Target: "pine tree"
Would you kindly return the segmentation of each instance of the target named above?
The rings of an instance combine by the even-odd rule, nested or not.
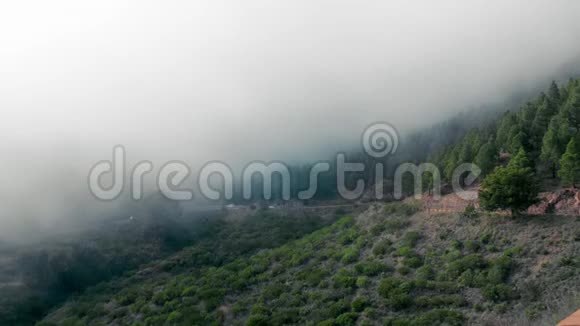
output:
[[[474,159],[481,145],[480,142],[480,138],[479,134],[477,130],[473,130],[469,132],[465,136],[461,144],[461,148],[459,154],[459,163],[471,163]]]
[[[496,144],[500,150],[509,150],[510,146],[509,138],[511,130],[512,130],[513,126],[517,124],[517,117],[512,113],[508,111],[504,115],[501,120],[497,129],[496,138]]]
[[[542,104],[546,96],[544,93],[541,93],[536,103],[529,102],[521,109],[520,114],[520,118],[523,123],[521,123],[525,126],[531,126],[535,118],[538,109],[538,105],[536,104]]]
[[[475,159],[475,164],[482,170],[482,174],[485,175],[489,174],[495,166],[498,160],[498,151],[492,138],[487,143],[482,146],[481,147]]]
[[[532,166],[530,160],[527,155],[527,154],[524,149],[520,149],[517,154],[516,156],[512,157],[508,165],[508,168],[531,168]]]
[[[496,167],[493,172],[485,178],[479,191],[479,195],[481,207],[487,210],[508,209],[514,214],[518,214],[531,205],[537,202],[537,197],[539,190],[532,168],[526,154],[522,149],[518,153],[510,162],[507,167]]]
[[[573,137],[567,145],[566,151],[562,156],[560,163],[561,167],[559,171],[559,175],[565,183],[575,187],[577,182],[580,181],[580,150],[579,146],[580,142],[577,141],[577,137]]]
[[[569,125],[567,119],[561,114],[557,114],[550,122],[548,129],[544,136],[542,146],[540,159],[551,169],[553,178],[555,179],[560,159],[566,148],[566,145],[569,141],[572,135],[571,134]]]
[[[580,87],[574,87],[573,93],[570,93],[570,95],[566,105],[564,108],[564,113],[567,120],[572,131],[577,134],[580,133]]]
[[[544,135],[542,149],[540,159],[548,166],[552,173],[552,177],[555,178],[558,166],[559,160],[561,156],[561,151],[558,137],[558,133],[554,123],[551,123],[549,129]]]
[[[446,156],[443,163],[444,163],[444,176],[445,180],[450,181],[451,181],[453,173],[458,164],[459,158],[459,152],[458,147],[454,147]]]
[[[532,127],[532,137],[531,141],[534,149],[540,149],[542,146],[542,141],[545,134],[549,126],[549,124],[554,115],[557,114],[558,110],[556,104],[548,97],[544,97],[543,101],[538,110],[533,122]]]
[[[516,153],[520,151],[521,150],[525,150],[528,146],[528,140],[529,138],[523,131],[519,130],[515,130],[519,132],[513,133],[510,138],[509,148],[511,153]]]
[[[558,106],[562,103],[561,100],[561,96],[560,91],[555,81],[552,81],[552,82],[549,89],[548,94],[549,99],[557,106]]]

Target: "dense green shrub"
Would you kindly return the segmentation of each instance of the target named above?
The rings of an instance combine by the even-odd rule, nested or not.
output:
[[[335,323],[338,326],[354,326],[358,317],[358,314],[354,313],[350,312],[352,313],[346,313],[342,314],[336,318]]]
[[[349,264],[358,261],[359,255],[359,249],[355,246],[350,246],[342,251],[342,255],[341,262],[344,264]]]
[[[246,326],[266,326],[270,325],[270,317],[266,315],[260,314],[253,314],[248,317],[248,318],[246,322]]]
[[[403,264],[408,267],[413,268],[417,268],[421,266],[422,266],[423,263],[421,257],[417,256],[413,256],[415,257],[405,257],[403,260]]]
[[[435,274],[435,273],[432,267],[428,265],[424,265],[424,266],[419,267],[416,272],[417,279],[418,278],[424,280],[431,280],[434,278]]]
[[[451,295],[438,295],[420,296],[415,298],[414,302],[417,306],[422,307],[431,307],[429,308],[435,307],[448,306],[459,307],[464,305],[465,301],[462,296],[457,294]]]
[[[359,288],[363,288],[367,287],[370,283],[367,277],[365,276],[360,276],[362,277],[358,277],[356,281],[356,287]]]
[[[413,325],[420,326],[434,326],[441,325],[452,326],[456,326],[463,325],[464,321],[463,315],[459,312],[445,309],[439,310],[434,310],[421,315],[414,319]]]
[[[385,224],[381,223],[378,223],[371,227],[370,232],[373,236],[377,236],[384,232],[386,229],[386,228]]]
[[[486,263],[482,256],[475,254],[471,254],[455,260],[449,263],[445,271],[446,277],[449,280],[454,280],[458,278],[464,272],[469,269],[474,270],[485,268]]]
[[[421,206],[420,201],[416,201],[412,202],[395,202],[385,205],[385,212],[388,214],[392,214],[406,216],[410,216],[414,214],[420,210]]]
[[[355,265],[355,269],[356,273],[368,276],[374,276],[379,275],[379,274],[388,270],[388,266],[383,263],[376,261],[363,261],[365,262],[360,262]]]
[[[350,312],[351,306],[351,305],[348,299],[344,298],[330,304],[329,309],[330,316],[328,317],[335,318],[339,316],[344,313]]]
[[[397,272],[401,275],[406,275],[410,273],[411,271],[411,269],[409,267],[405,266],[401,266],[397,268]]]
[[[482,295],[487,299],[495,302],[504,301],[511,299],[515,295],[511,287],[507,285],[503,284],[496,284],[494,285],[489,285],[485,286],[482,290]]]
[[[345,245],[353,243],[357,238],[359,234],[358,233],[355,229],[349,229],[342,232],[338,240],[340,244]]]
[[[384,239],[380,241],[373,247],[372,251],[373,255],[378,256],[380,256],[390,252],[393,250],[392,243],[389,239]]]
[[[403,246],[414,247],[421,238],[421,234],[418,232],[414,231],[410,231],[405,234],[401,240],[401,243]]]
[[[354,299],[351,305],[352,305],[352,309],[356,312],[361,312],[367,307],[369,303],[368,302],[365,298],[361,297],[357,297],[359,298]]]
[[[414,318],[389,318],[385,319],[383,325],[388,326],[459,326],[464,324],[464,318],[462,314],[458,312],[444,309],[434,310],[420,315]]]
[[[465,249],[472,253],[478,252],[481,248],[481,244],[477,241],[473,240],[466,240],[465,243]]]
[[[353,288],[356,286],[357,278],[353,276],[352,275],[351,273],[344,269],[342,269],[331,278],[334,282],[334,287],[337,288]]]
[[[183,314],[178,311],[174,311],[170,313],[167,318],[167,323],[170,324],[176,323],[181,321],[183,318]]]
[[[413,286],[409,283],[405,282],[401,279],[392,277],[382,279],[379,285],[378,292],[381,296],[385,298],[388,305],[395,309],[402,309],[407,307],[412,304],[412,299],[410,295],[410,292]]]

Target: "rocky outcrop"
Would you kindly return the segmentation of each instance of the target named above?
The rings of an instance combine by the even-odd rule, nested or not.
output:
[[[551,214],[562,215],[580,215],[580,190],[573,188],[566,188],[552,192],[544,192],[539,195],[541,202],[528,208],[528,214],[535,215]]]

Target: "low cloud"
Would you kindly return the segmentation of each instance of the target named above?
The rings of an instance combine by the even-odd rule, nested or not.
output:
[[[364,126],[376,121],[387,121],[405,133],[443,120],[460,111],[503,102],[515,93],[531,92],[553,80],[575,75],[580,54],[580,1],[547,2],[511,1],[507,3],[479,1],[441,1],[429,3],[393,1],[242,1],[145,1],[123,2],[106,0],[89,4],[76,1],[53,1],[7,2],[0,5],[0,137],[2,157],[0,164],[0,238],[15,238],[27,230],[47,230],[63,221],[82,221],[100,214],[100,207],[116,207],[91,200],[85,180],[89,169],[97,161],[110,158],[113,146],[121,143],[128,151],[128,161],[152,160],[158,165],[170,160],[183,160],[195,167],[211,160],[222,160],[236,166],[254,160],[293,160],[326,158],[330,153],[357,145]]]

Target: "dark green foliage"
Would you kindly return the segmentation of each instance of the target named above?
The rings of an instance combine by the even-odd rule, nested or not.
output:
[[[514,213],[518,213],[537,202],[537,197],[539,190],[533,171],[529,166],[529,162],[524,151],[520,150],[507,167],[498,167],[489,175],[484,180],[479,193],[480,201],[480,205],[486,210],[509,209]]]
[[[248,317],[246,324],[248,326],[266,326],[270,325],[270,317],[266,315],[260,314],[253,314]]]
[[[352,275],[351,273],[344,269],[341,269],[336,275],[332,277],[332,278],[334,282],[334,286],[337,288],[353,288],[356,286],[357,278]]]
[[[562,157],[560,161],[560,169],[558,174],[565,183],[574,187],[580,180],[580,142],[574,136],[567,145],[566,150]]]
[[[562,102],[562,96],[561,96],[559,88],[555,81],[552,81],[552,82],[548,91],[548,98],[557,106],[559,106]]]
[[[382,297],[386,299],[387,304],[394,309],[402,309],[407,307],[412,304],[412,297],[410,296],[410,292],[412,288],[412,284],[408,283],[401,279],[391,277],[381,280],[379,285],[378,292]]]
[[[457,294],[451,295],[437,295],[421,296],[417,297],[414,301],[415,305],[422,307],[428,307],[428,308],[445,306],[460,307],[465,304],[465,300],[462,296]]]
[[[379,256],[383,255],[392,251],[393,249],[391,241],[387,239],[384,239],[380,241],[373,247],[372,252],[375,256]]]
[[[405,257],[403,260],[403,264],[408,267],[412,268],[416,268],[422,266],[423,262],[420,256],[415,256],[411,257]]]
[[[444,245],[445,254],[430,247],[423,257],[417,253],[424,250],[420,232],[408,230],[388,236],[393,240],[382,239],[385,246],[398,248],[396,253],[378,258],[369,254],[378,249],[366,245],[367,241],[377,238],[358,228],[351,218],[343,218],[330,226],[274,249],[263,250],[250,256],[244,256],[219,266],[203,266],[184,270],[174,269],[151,277],[130,279],[115,285],[109,290],[119,305],[113,310],[103,309],[109,301],[108,296],[83,296],[62,313],[68,316],[92,322],[98,320],[106,323],[131,324],[135,322],[134,316],[141,316],[143,325],[177,324],[190,325],[221,324],[225,319],[251,325],[306,324],[351,325],[368,321],[372,323],[388,316],[399,316],[387,322],[392,324],[427,325],[455,324],[463,322],[462,315],[442,308],[472,309],[465,302],[463,287],[479,288],[486,299],[492,302],[507,302],[518,295],[507,282],[514,265],[513,258],[521,254],[521,248],[515,247],[490,260],[483,259],[484,253],[463,255],[468,251],[476,251],[475,240],[466,239],[451,249],[451,245]],[[356,262],[342,263],[343,256],[355,251]],[[402,263],[394,277],[390,264],[398,261]]]
[[[432,267],[428,265],[424,265],[417,269],[416,274],[417,278],[423,280],[431,280],[435,277],[435,273]]]
[[[487,299],[496,302],[508,300],[514,296],[513,290],[508,286],[504,284],[497,284],[493,285],[486,285],[482,290],[483,297]]]
[[[349,264],[358,261],[359,255],[359,251],[358,247],[354,246],[350,246],[342,251],[341,263],[345,264]]]
[[[425,313],[413,318],[389,318],[384,321],[383,325],[388,326],[459,326],[464,324],[464,319],[463,315],[459,312],[454,311],[450,310],[442,309],[440,310],[435,310]]]
[[[420,203],[416,202],[394,202],[386,205],[385,206],[385,211],[388,215],[389,214],[404,216],[410,216],[419,211],[420,207]]]
[[[468,270],[474,270],[483,269],[486,265],[485,260],[479,255],[475,254],[471,254],[460,258],[449,263],[445,271],[446,279],[450,280],[454,280],[458,278],[462,275],[462,273]]]
[[[368,286],[369,284],[369,279],[367,277],[363,276],[357,278],[356,285],[359,288],[364,288]]]
[[[480,147],[479,152],[478,152],[474,162],[482,171],[483,175],[486,175],[492,171],[496,165],[498,161],[498,149],[496,148],[494,140],[490,139],[487,143]]]
[[[535,99],[528,102],[518,110],[506,112],[501,118],[484,128],[474,128],[465,130],[463,135],[443,149],[436,153],[430,153],[431,162],[436,164],[443,172],[444,181],[450,182],[455,168],[463,163],[474,163],[481,168],[483,177],[494,172],[495,167],[499,165],[498,153],[516,155],[522,150],[529,153],[530,167],[533,173],[537,167],[540,175],[545,171],[549,171],[552,177],[556,178],[562,157],[571,138],[580,132],[580,87],[577,80],[572,79],[565,87],[559,88],[557,84],[552,82],[546,94],[542,93]],[[505,205],[501,205],[506,209],[510,209]]]
[[[435,310],[421,315],[414,320],[414,325],[420,326],[423,325],[427,326],[428,325],[432,326],[435,325],[447,325],[451,326],[456,325],[462,325],[464,319],[461,313],[456,311],[448,310]]]
[[[383,263],[376,261],[366,261],[358,263],[355,266],[355,271],[359,274],[365,275],[368,276],[375,276],[380,274],[380,273],[388,271],[388,266]]]
[[[543,138],[543,142],[540,157],[545,164],[547,164],[552,172],[552,176],[556,178],[556,172],[559,166],[559,162],[571,137],[570,127],[568,121],[563,114],[557,114],[550,122],[548,128]]]
[[[569,123],[569,125],[573,132],[577,134],[580,130],[580,87],[576,86],[569,96],[569,98],[566,104],[562,110],[565,117]]]
[[[403,246],[414,247],[421,238],[421,236],[419,232],[414,231],[410,231],[405,234],[401,241],[401,243]]]
[[[354,326],[358,317],[359,316],[355,313],[346,313],[342,314],[336,318],[335,323],[338,326]]]
[[[339,316],[344,313],[350,312],[351,305],[350,304],[349,300],[345,299],[340,299],[330,305],[329,310],[329,316],[335,318]]]
[[[353,311],[357,312],[361,312],[367,307],[369,303],[368,302],[365,298],[361,297],[356,297],[352,302],[352,307]]]
[[[473,253],[479,251],[481,247],[481,245],[478,241],[474,240],[468,240],[466,241],[464,246],[466,250]]]
[[[399,266],[401,267],[397,268],[397,272],[401,275],[404,275],[402,276],[409,274],[411,272],[411,268],[408,268],[410,267],[403,265],[405,266]]]

